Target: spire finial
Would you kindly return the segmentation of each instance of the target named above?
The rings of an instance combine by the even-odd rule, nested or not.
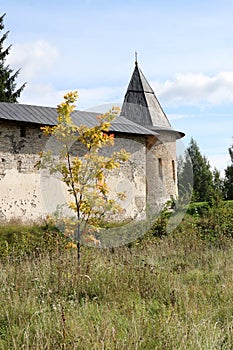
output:
[[[138,54],[136,50],[135,52],[135,63],[136,67],[138,63],[137,61],[137,58]]]

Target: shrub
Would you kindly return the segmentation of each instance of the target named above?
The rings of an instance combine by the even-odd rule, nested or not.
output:
[[[208,202],[193,202],[195,203],[190,203],[187,210],[187,214],[197,216],[195,215],[202,216],[203,216],[207,214],[210,208],[210,206]]]
[[[18,223],[7,223],[0,226],[0,257],[12,256],[16,257],[33,254],[39,254],[43,252],[49,252],[64,247],[67,243],[67,239],[63,235],[57,228],[46,223],[42,225],[33,224],[31,225],[25,225]]]

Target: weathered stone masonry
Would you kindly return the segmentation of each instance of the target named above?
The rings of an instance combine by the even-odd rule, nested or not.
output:
[[[178,193],[177,192],[177,181],[176,162],[176,158],[175,135],[168,132],[164,132],[159,138],[152,136],[147,137],[147,164],[146,168],[147,180],[147,204],[156,210],[160,210],[165,203],[172,198],[176,198]]]
[[[148,206],[152,211],[160,209],[167,200],[177,196],[176,151],[176,139],[183,137],[183,133],[176,131],[172,128],[153,91],[136,63],[135,68],[126,93],[120,116],[112,123],[110,131],[115,134],[115,144],[114,149],[103,151],[107,152],[124,148],[131,154],[130,160],[114,171],[108,178],[108,183],[111,189],[110,195],[114,197],[115,192],[126,192],[126,200],[120,203],[123,208],[124,218],[139,219],[144,218]],[[57,114],[55,108],[5,103],[0,103],[0,220],[8,220],[14,218],[19,218],[23,220],[37,220],[56,211],[58,205],[65,202],[67,194],[65,187],[58,179],[43,174],[34,167],[39,159],[39,153],[45,149],[48,139],[41,131],[41,125],[55,125]],[[75,123],[93,127],[96,123],[96,113],[75,111],[73,118]],[[74,153],[81,154],[80,145],[74,145]]]
[[[41,131],[38,125],[28,125],[11,121],[6,121],[0,120],[0,127],[0,191],[1,195],[0,200],[0,218],[3,219],[19,218],[36,219],[37,217],[37,206],[39,210],[41,199],[39,189],[39,174],[34,167],[39,158],[38,155],[45,145],[46,140],[43,136]]]
[[[55,211],[58,204],[62,204],[65,196],[60,196],[60,192],[64,193],[63,185],[58,185],[55,180],[44,185],[43,179],[40,172],[34,167],[39,159],[39,153],[44,150],[48,139],[42,133],[39,125],[27,124],[26,126],[21,123],[13,122],[5,122],[1,121],[0,148],[1,173],[0,176],[0,219],[7,219],[17,218],[34,220],[45,216],[50,212]],[[125,163],[120,169],[116,169],[108,179],[109,185],[112,188],[111,195],[118,191],[125,191],[127,196],[127,200],[121,203],[126,217],[140,217],[145,209],[146,204],[145,200],[146,172],[145,137],[130,135],[126,136],[122,134],[115,137],[115,147],[109,151],[119,150],[124,147],[131,155],[129,162]],[[24,133],[22,134],[22,124]]]

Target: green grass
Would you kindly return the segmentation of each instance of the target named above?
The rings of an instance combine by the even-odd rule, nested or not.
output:
[[[57,228],[46,223],[42,224],[44,225],[32,224],[33,225],[22,224],[16,221],[15,221],[0,225],[0,258],[12,256],[18,257],[32,254],[37,255],[41,254],[43,252],[47,252],[54,249],[56,247],[64,247],[67,243],[67,241],[58,230]]]
[[[215,227],[211,215],[208,224],[212,224],[211,233],[205,232],[206,221],[188,216],[174,232],[167,236],[155,237],[151,234],[132,245],[111,250],[82,247],[82,264],[80,273],[77,272],[77,261],[76,250],[67,250],[49,241],[47,250],[42,246],[36,254],[32,244],[22,255],[16,250],[2,256],[0,271],[0,349],[53,349],[108,350],[115,349],[124,350],[185,349],[192,350],[233,349],[233,241],[231,237],[231,223],[222,231]],[[52,236],[52,228],[45,227],[38,229],[42,238],[47,237],[48,231]],[[231,216],[228,211],[228,216],[224,213],[226,221]],[[55,233],[54,241],[58,241]],[[27,228],[28,235],[31,228]]]
[[[187,214],[192,215],[202,215],[200,216],[208,215],[208,213],[212,206],[211,203],[205,202],[191,202],[187,207]],[[223,201],[220,201],[221,205],[228,208],[233,209],[233,200],[227,200]]]

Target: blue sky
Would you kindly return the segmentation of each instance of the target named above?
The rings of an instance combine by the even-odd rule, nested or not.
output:
[[[22,94],[19,103],[55,106],[61,101],[65,92],[78,89],[80,97],[77,107],[81,109],[89,109],[100,105],[121,103],[134,67],[134,51],[138,52],[139,65],[153,88],[163,108],[174,127],[185,132],[186,136],[183,142],[187,145],[191,136],[197,141],[203,154],[207,156],[211,164],[223,172],[230,160],[227,149],[232,142],[233,130],[233,0],[197,0],[192,2],[185,0],[123,0],[114,1],[100,0],[48,0],[33,1],[27,0],[0,0],[1,13],[6,13],[5,22],[5,29],[10,31],[7,43],[12,45],[11,53],[8,58],[8,62],[13,69],[21,68],[18,83],[27,82],[27,86]]]

